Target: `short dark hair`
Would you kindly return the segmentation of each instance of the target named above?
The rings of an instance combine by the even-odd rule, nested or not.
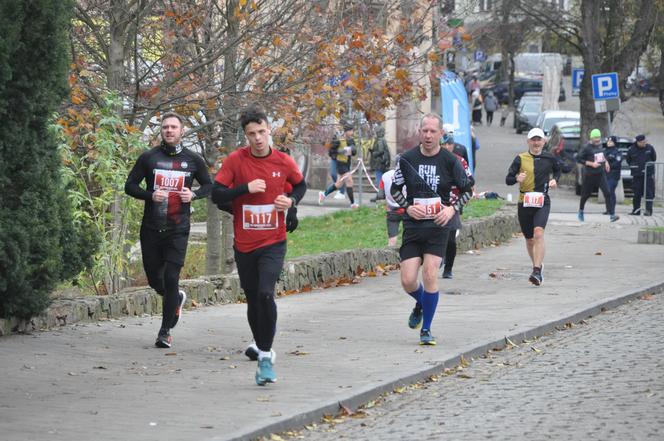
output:
[[[264,121],[267,125],[269,123],[267,115],[263,109],[257,106],[251,106],[246,108],[240,113],[239,120],[243,131],[248,124],[254,122],[252,123],[260,124]]]
[[[185,121],[184,117],[183,117],[177,113],[172,111],[171,111],[164,113],[161,118],[161,123],[167,119],[171,118],[175,118],[179,120],[179,121],[182,127],[183,125],[184,127]]]

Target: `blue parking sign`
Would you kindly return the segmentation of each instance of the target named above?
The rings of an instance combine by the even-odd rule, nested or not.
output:
[[[619,98],[618,75],[614,71],[613,73],[605,73],[592,75],[593,98],[596,100],[605,100]]]
[[[572,70],[572,89],[575,90],[579,90],[581,89],[581,85],[584,75],[584,69],[578,68]]]
[[[474,54],[474,60],[477,61],[481,62],[486,60],[487,57],[486,56],[485,52],[481,50],[476,50]]]

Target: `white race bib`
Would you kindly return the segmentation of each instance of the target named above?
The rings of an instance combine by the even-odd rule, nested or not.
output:
[[[162,190],[172,192],[179,192],[184,188],[185,180],[187,173],[182,171],[170,170],[155,169],[154,190]]]
[[[523,207],[534,207],[539,208],[543,207],[544,203],[545,197],[544,193],[540,192],[528,192],[524,194],[523,203]]]
[[[602,163],[605,162],[605,157],[603,152],[599,152],[594,154],[594,161],[598,163]]]
[[[274,204],[267,204],[263,205],[242,205],[243,221],[243,229],[248,230],[273,230],[278,228],[278,213]]]
[[[426,213],[424,219],[433,219],[442,209],[442,205],[440,197],[433,198],[414,198],[413,201],[415,205],[420,205],[425,207]]]

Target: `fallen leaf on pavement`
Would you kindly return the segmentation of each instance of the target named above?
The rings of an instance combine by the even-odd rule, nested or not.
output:
[[[531,348],[534,352],[539,353],[543,352],[539,349],[533,346]]]
[[[199,303],[194,299],[192,299],[191,301],[191,305],[194,309],[195,308],[199,306]]]
[[[343,403],[340,402],[338,403],[341,410],[341,414],[344,415],[348,416],[352,416],[354,413],[350,408],[343,404]]]
[[[178,354],[175,352],[169,352],[164,354],[166,356],[174,356]]]
[[[463,373],[460,373],[456,376],[463,379],[472,379],[473,377],[467,374]]]
[[[602,252],[598,251],[599,252],[595,252],[595,255],[600,256],[602,255]]]
[[[309,353],[304,351],[296,350],[289,353],[289,354],[297,356],[300,356],[309,355]]]
[[[645,294],[640,298],[643,300],[651,300],[653,299],[653,295],[649,293]]]

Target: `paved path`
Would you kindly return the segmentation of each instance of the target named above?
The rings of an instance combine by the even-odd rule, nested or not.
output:
[[[664,362],[661,355],[664,351],[664,329],[661,318],[664,314],[664,295],[658,295],[646,300],[638,300],[588,320],[583,324],[498,352],[491,352],[475,360],[466,369],[454,369],[432,381],[398,389],[376,405],[361,411],[353,418],[348,418],[298,431],[298,439],[322,441],[344,439],[359,441],[368,440],[398,441],[414,439],[427,440],[576,440],[580,441],[635,440],[660,440],[664,438]]]
[[[437,347],[420,348],[417,333],[405,326],[412,303],[399,287],[398,274],[365,279],[359,284],[279,298],[279,328],[276,340],[278,384],[259,388],[253,381],[254,366],[241,353],[250,338],[243,305],[214,306],[186,312],[174,333],[174,349],[165,351],[152,347],[160,319],[148,317],[74,326],[51,332],[11,336],[0,339],[0,431],[3,441],[44,440],[88,440],[93,433],[98,440],[223,440],[280,430],[294,424],[315,421],[323,412],[336,413],[339,400],[356,406],[400,382],[410,382],[439,370],[459,356],[504,341],[505,336],[527,335],[531,331],[541,332],[577,313],[634,290],[663,282],[664,248],[659,245],[636,245],[637,227],[631,225],[553,220],[548,231],[545,285],[537,289],[526,282],[529,269],[522,238],[515,238],[509,244],[458,256],[454,280],[446,281],[433,331],[440,341]]]

